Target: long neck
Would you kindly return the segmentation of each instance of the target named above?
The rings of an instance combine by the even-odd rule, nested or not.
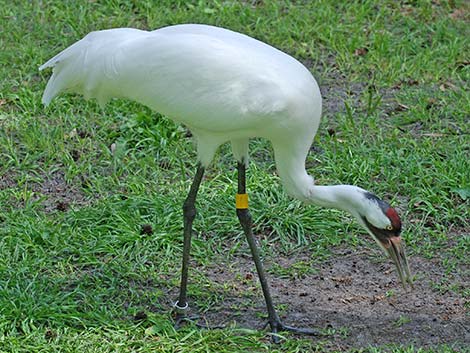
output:
[[[361,206],[360,198],[364,190],[358,187],[350,185],[339,185],[325,186],[315,185],[313,177],[307,174],[305,167],[305,158],[306,152],[292,146],[274,147],[275,151],[276,166],[284,187],[287,193],[296,198],[307,203],[315,204],[323,207],[340,209],[350,212],[355,209]]]

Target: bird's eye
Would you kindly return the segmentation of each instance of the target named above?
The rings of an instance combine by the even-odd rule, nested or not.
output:
[[[393,230],[393,226],[391,225],[389,225],[385,228],[390,231]]]

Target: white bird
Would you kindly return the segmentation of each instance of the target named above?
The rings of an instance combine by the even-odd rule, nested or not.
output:
[[[245,35],[225,29],[206,25],[187,24],[167,27],[152,31],[122,28],[92,32],[45,63],[40,69],[53,68],[53,73],[47,84],[42,101],[46,106],[61,92],[81,93],[87,99],[95,97],[102,106],[112,98],[125,98],[139,102],[188,127],[197,141],[198,168],[189,193],[184,205],[184,239],[182,273],[179,299],[175,304],[178,324],[187,319],[185,311],[188,307],[186,292],[192,223],[196,213],[195,198],[205,170],[212,160],[218,147],[225,142],[230,142],[238,167],[237,214],[247,238],[259,276],[268,312],[268,321],[273,333],[283,330],[314,335],[315,330],[299,329],[284,325],[275,311],[266,277],[252,231],[245,185],[245,169],[248,164],[248,143],[250,138],[261,137],[270,140],[273,146],[277,170],[286,192],[306,203],[348,211],[393,259],[403,285],[412,283],[409,268],[400,238],[401,222],[397,213],[389,204],[367,191],[353,185],[319,186],[305,170],[305,160],[320,122],[322,107],[322,98],[316,81],[309,71],[294,58],[262,42]]]

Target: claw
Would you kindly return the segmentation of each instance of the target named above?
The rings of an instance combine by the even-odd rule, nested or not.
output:
[[[291,332],[295,334],[301,334],[306,335],[317,336],[324,335],[318,330],[314,329],[302,328],[298,328],[281,324],[282,326],[282,330],[285,331]]]
[[[273,343],[278,344],[283,337],[277,333],[284,331],[291,332],[295,334],[303,335],[320,336],[324,334],[318,330],[314,329],[302,328],[298,328],[291,326],[285,325],[280,321],[276,321],[270,322],[268,321],[263,327],[263,329],[267,327],[268,323],[271,327],[271,332],[270,334],[272,338]]]
[[[206,323],[208,322],[202,323],[198,321],[202,318],[199,316],[193,316],[189,317],[183,314],[178,314],[175,318],[175,322],[174,326],[175,330],[180,328],[186,323],[196,326],[197,328],[210,330],[215,329],[223,329],[227,327],[223,325],[215,325],[213,326]]]

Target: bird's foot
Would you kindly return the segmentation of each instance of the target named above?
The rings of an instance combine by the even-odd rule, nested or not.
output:
[[[281,332],[291,332],[295,334],[302,335],[320,336],[324,334],[317,329],[303,328],[299,328],[283,324],[280,320],[276,320],[271,322],[268,321],[264,327],[265,329],[269,324],[271,327],[271,331],[272,339],[274,343],[279,343],[281,338],[278,333]]]
[[[207,322],[201,323],[201,317],[196,315],[197,316],[188,316],[186,311],[190,308],[187,303],[182,307],[178,306],[178,302],[174,304],[174,328],[178,329],[182,327],[187,324],[193,325],[201,329],[221,329],[226,327],[222,325],[218,325],[210,326]]]
[[[201,317],[199,316],[190,316],[190,317],[182,315],[176,315],[175,320],[174,318],[175,323],[174,326],[175,329],[179,329],[182,327],[186,324],[194,325],[196,327],[202,329],[212,330],[215,329],[222,329],[227,328],[223,325],[210,325],[206,322],[201,322]]]

